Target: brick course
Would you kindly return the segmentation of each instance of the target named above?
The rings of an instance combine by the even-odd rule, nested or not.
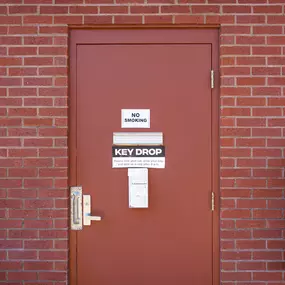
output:
[[[67,219],[68,214],[67,165],[67,131],[68,25],[127,24],[220,24],[221,127],[221,285],[279,285],[284,284],[284,256],[285,240],[284,158],[285,106],[284,90],[285,82],[285,19],[284,0],[0,0],[0,206],[0,284],[27,285],[67,285],[68,238]]]

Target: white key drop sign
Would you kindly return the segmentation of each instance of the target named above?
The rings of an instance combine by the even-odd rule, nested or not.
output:
[[[112,146],[112,167],[115,168],[165,168],[165,146]]]
[[[150,128],[150,110],[148,109],[122,109],[121,112],[121,127],[124,128]]]

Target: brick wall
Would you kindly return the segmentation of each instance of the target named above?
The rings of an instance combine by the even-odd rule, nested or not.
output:
[[[284,165],[285,99],[284,95],[285,75],[285,32],[284,0],[0,0],[0,174],[0,248],[0,284],[67,285],[68,234],[67,225],[67,195],[67,58],[68,24],[221,24],[220,48],[221,80],[221,183],[222,206],[221,213],[221,284],[228,285],[281,285],[284,278],[284,234]]]

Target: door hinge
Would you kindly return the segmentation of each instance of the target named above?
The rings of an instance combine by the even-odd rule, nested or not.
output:
[[[215,88],[214,87],[214,80],[215,82],[214,77],[214,70],[211,70],[211,89]]]
[[[215,209],[215,193],[213,192],[211,192],[211,210],[214,211]]]

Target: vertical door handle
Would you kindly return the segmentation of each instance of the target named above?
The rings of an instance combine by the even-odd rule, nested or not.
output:
[[[74,224],[78,224],[80,223],[79,208],[79,204],[80,200],[78,196],[73,195],[73,209],[74,207],[73,216],[73,222]]]
[[[82,228],[82,187],[76,187],[78,186],[74,187],[71,187],[70,190],[71,191],[70,196],[70,203],[71,219],[70,217],[71,223],[71,229],[74,230],[81,230]]]
[[[83,195],[83,225],[89,226],[91,225],[91,221],[101,221],[101,217],[99,216],[91,216],[91,196],[89,195]]]

